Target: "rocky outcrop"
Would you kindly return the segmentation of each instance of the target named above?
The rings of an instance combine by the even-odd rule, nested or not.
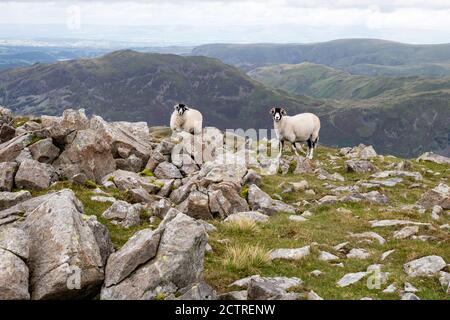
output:
[[[24,160],[20,165],[15,177],[15,183],[17,187],[22,188],[29,189],[42,190],[47,188],[54,182],[58,180],[58,176],[54,169],[51,165],[39,162],[35,160]]]
[[[58,157],[60,153],[60,149],[54,145],[51,138],[47,138],[39,141],[31,145],[29,149],[34,160],[44,163],[50,164]]]
[[[450,158],[431,152],[426,152],[417,158],[417,161],[426,161],[433,162],[439,164],[450,164]]]
[[[102,178],[102,183],[109,181],[113,182],[119,190],[124,191],[128,190],[141,188],[147,191],[148,193],[153,194],[157,193],[162,187],[153,177],[140,176],[139,174],[133,172],[121,170],[117,170],[107,175]]]
[[[106,210],[101,216],[106,219],[111,220],[112,223],[117,224],[125,228],[128,228],[139,224],[141,220],[140,217],[140,213],[143,209],[140,204],[136,204],[132,205],[124,201],[119,200],[113,203],[111,207]]]
[[[436,274],[446,266],[446,263],[442,257],[438,256],[427,256],[409,262],[404,265],[404,270],[408,276],[412,277],[423,276],[431,276]]]
[[[71,190],[62,190],[62,191],[49,195],[47,200],[30,213],[25,221],[25,227],[30,239],[30,247],[29,258],[27,263],[30,270],[30,290],[32,299],[66,299],[91,297],[96,294],[104,279],[102,259],[96,239],[92,230],[84,220],[82,214],[82,206]]]
[[[18,157],[22,150],[28,146],[33,140],[33,135],[28,133],[23,134],[18,136],[10,140],[0,144],[0,162],[9,162],[14,161]]]
[[[345,162],[345,168],[347,172],[355,172],[360,173],[373,172],[377,170],[377,168],[370,162],[366,160],[348,160],[346,161]]]
[[[88,129],[86,130],[81,130],[76,132],[76,136],[70,144],[66,146],[64,150],[58,158],[54,161],[53,165],[57,169],[61,176],[70,178],[77,174],[81,173],[85,174],[88,179],[98,182],[100,182],[103,177],[115,170],[115,164],[111,152],[110,145],[104,140],[93,130]]]
[[[121,272],[121,276],[113,279],[125,278],[116,284],[103,287],[101,294],[101,299],[153,299],[160,294],[167,296],[202,280],[203,274],[203,260],[207,237],[206,233],[202,225],[186,215],[172,208],[155,232],[147,231],[134,239],[122,249],[117,252],[111,261],[124,266],[135,266],[133,271],[128,268]],[[148,249],[152,246],[141,244],[147,241],[156,245],[158,232],[163,232],[156,251],[156,256]],[[107,265],[106,279],[110,279],[109,269]],[[123,258],[127,263],[120,262]]]
[[[29,191],[27,191],[21,190],[23,191],[15,192],[0,192],[0,210],[3,210],[13,206],[17,204],[18,203],[22,202],[31,198],[31,195]]]
[[[419,200],[417,204],[431,210],[436,204],[444,209],[450,209],[450,187],[443,183],[439,184],[439,185],[422,195],[421,199]]]

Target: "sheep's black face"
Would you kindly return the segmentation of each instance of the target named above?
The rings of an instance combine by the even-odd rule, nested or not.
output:
[[[174,105],[176,106],[174,107],[177,112],[181,117],[187,109],[188,110],[187,106],[184,104],[176,104],[178,105]]]
[[[279,122],[282,118],[284,116],[287,114],[284,108],[275,107],[271,109],[270,112],[275,122]]]

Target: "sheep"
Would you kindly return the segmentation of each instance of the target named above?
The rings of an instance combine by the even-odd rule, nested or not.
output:
[[[281,156],[285,141],[289,141],[292,145],[292,147],[296,155],[299,156],[297,149],[297,143],[302,143],[306,142],[308,146],[308,150],[306,155],[309,159],[313,159],[313,151],[319,139],[320,121],[318,117],[311,113],[304,113],[293,116],[288,116],[284,108],[272,108],[270,111],[274,121],[274,126],[280,145],[279,156]]]
[[[197,110],[192,108],[188,108],[185,104],[178,104],[174,106],[174,110],[171,116],[170,123],[170,128],[174,131],[184,131],[188,132],[192,134],[200,134],[202,131],[202,126],[203,118],[201,113]]]

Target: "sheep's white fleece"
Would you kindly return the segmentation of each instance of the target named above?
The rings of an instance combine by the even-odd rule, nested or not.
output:
[[[274,122],[274,127],[277,132],[279,139],[288,141],[292,143],[295,142],[306,142],[310,137],[313,142],[318,138],[320,129],[320,122],[319,118],[315,115],[311,113],[303,113],[292,116],[283,116],[279,122]]]
[[[173,131],[185,131],[191,133],[202,133],[202,123],[203,119],[202,115],[199,111],[195,109],[190,108],[184,112],[181,117],[176,110],[172,113],[170,121],[170,126]]]

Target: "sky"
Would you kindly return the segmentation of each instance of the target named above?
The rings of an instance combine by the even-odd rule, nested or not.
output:
[[[125,41],[129,40],[168,44],[197,44],[209,42],[291,42],[299,43],[316,42],[342,38],[376,38],[411,43],[450,43],[450,0],[309,0],[242,0],[176,0],[158,1],[146,0],[123,1],[119,0],[99,1],[90,0],[78,1],[46,1],[18,0],[16,1],[0,1],[0,38],[34,38],[71,37]]]

